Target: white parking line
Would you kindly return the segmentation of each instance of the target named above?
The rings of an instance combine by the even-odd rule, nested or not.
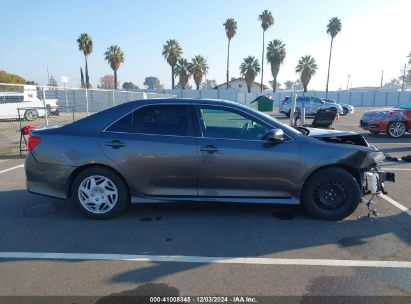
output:
[[[223,264],[242,264],[265,265],[281,265],[304,266],[318,266],[341,267],[365,267],[388,268],[411,268],[411,261],[387,261],[365,260],[342,260],[320,259],[301,259],[267,258],[243,258],[221,257],[182,256],[146,255],[101,254],[79,253],[52,253],[30,252],[0,252],[0,258],[7,259],[37,259],[60,260],[95,260],[118,261],[149,262],[167,262],[190,263],[203,263],[208,264],[212,263]]]
[[[23,168],[24,166],[24,164],[22,164],[20,165],[6,169],[0,171],[0,175],[1,174],[14,170],[19,168]]]
[[[381,167],[385,170],[389,170],[394,171],[392,170],[401,171],[411,171],[411,168],[391,168]]]
[[[401,210],[410,216],[411,216],[411,210],[408,208],[399,203],[390,197],[386,195],[383,194],[379,195],[379,196],[388,202]]]

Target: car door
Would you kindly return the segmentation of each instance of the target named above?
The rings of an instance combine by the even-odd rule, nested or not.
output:
[[[144,106],[125,116],[108,127],[102,134],[100,144],[106,156],[117,164],[125,174],[128,183],[139,193],[146,196],[197,196],[198,159],[193,130],[193,123],[190,105],[159,104]]]
[[[287,135],[285,140],[281,142],[271,142],[263,140],[264,135],[274,127],[240,110],[224,106],[209,106],[205,105],[195,107],[198,118],[198,129],[197,146],[199,157],[199,184],[198,193],[199,197],[235,197],[282,198],[291,197],[295,189],[299,168],[299,147],[297,142]]]
[[[324,103],[322,100],[316,97],[311,97],[311,102],[313,113],[314,114],[316,114],[320,108],[321,109],[323,107]]]

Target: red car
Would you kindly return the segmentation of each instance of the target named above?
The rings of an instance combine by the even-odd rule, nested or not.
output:
[[[365,112],[362,116],[360,122],[360,127],[365,130],[367,130],[374,134],[385,133],[394,138],[398,138],[402,136],[407,132],[411,132],[411,102],[408,102],[393,108],[386,108],[373,110]]]

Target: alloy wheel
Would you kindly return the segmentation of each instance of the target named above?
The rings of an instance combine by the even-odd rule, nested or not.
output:
[[[388,132],[389,132],[389,135],[395,138],[401,137],[405,132],[405,124],[402,122],[394,122],[390,124]]]
[[[108,212],[113,209],[117,202],[118,198],[118,191],[116,185],[108,178],[104,176],[97,175],[93,175],[88,177],[81,182],[78,191],[78,198],[82,206],[88,211],[95,214],[102,214]]]

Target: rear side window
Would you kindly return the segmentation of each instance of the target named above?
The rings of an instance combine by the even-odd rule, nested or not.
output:
[[[151,106],[146,106],[131,113],[119,120],[107,129],[107,131],[116,132],[136,133],[147,134],[164,135],[187,136],[193,136],[192,121],[189,106],[183,105],[149,105]]]

